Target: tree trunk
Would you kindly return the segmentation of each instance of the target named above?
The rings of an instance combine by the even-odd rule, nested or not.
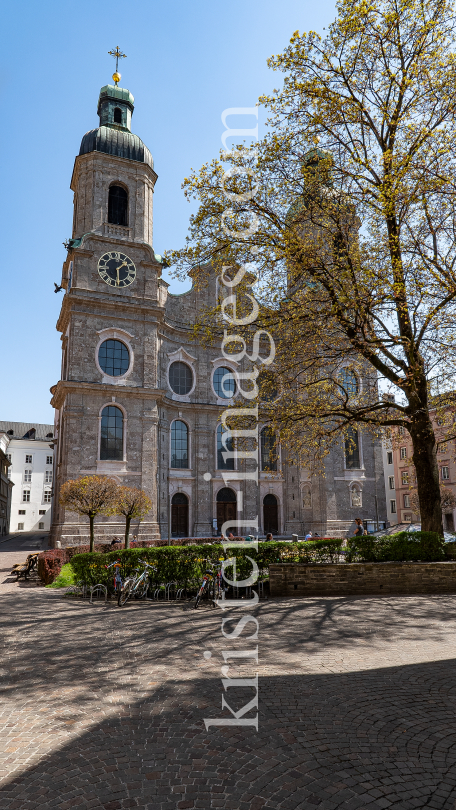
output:
[[[94,552],[94,515],[89,515],[90,529],[90,552]]]
[[[125,539],[125,548],[129,548],[129,533],[130,529],[131,517],[126,517]]]
[[[422,531],[432,531],[443,535],[443,530],[439,473],[436,455],[436,442],[432,423],[427,412],[422,412],[414,416],[410,431],[413,444],[413,459],[416,471],[417,487],[420,509]]]

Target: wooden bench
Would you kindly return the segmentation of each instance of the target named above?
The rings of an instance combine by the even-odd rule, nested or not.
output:
[[[17,582],[22,575],[26,581],[28,575],[37,567],[37,563],[39,551],[28,555],[26,561],[23,563],[19,563],[14,565],[10,575],[16,574],[16,580]]]

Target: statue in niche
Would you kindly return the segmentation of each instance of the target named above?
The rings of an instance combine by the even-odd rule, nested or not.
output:
[[[351,491],[351,506],[354,507],[361,507],[362,505],[362,499],[360,490],[354,487]]]
[[[311,492],[310,490],[306,490],[303,494],[303,507],[307,509],[310,509],[312,505],[311,500]]]

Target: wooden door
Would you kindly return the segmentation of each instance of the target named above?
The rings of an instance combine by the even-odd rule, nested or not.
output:
[[[222,524],[229,520],[236,520],[236,502],[217,502],[217,524],[218,530],[221,530]],[[235,528],[233,525],[233,534]]]
[[[269,533],[278,534],[278,504],[274,496],[266,496],[263,503],[264,521],[264,529],[265,533]]]
[[[172,536],[177,537],[188,537],[188,503],[185,504],[172,504],[172,524],[171,528]]]

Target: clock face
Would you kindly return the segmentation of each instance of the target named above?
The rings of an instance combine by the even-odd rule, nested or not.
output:
[[[128,286],[136,279],[136,269],[134,263],[129,257],[122,253],[117,251],[106,252],[99,260],[98,265],[98,271],[100,276],[108,285],[119,288]]]

